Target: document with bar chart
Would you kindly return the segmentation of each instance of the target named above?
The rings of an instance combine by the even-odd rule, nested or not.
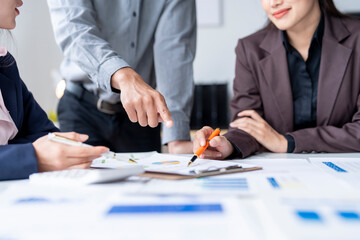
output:
[[[360,158],[330,158],[332,159],[324,158],[310,158],[310,162],[315,165],[321,168],[321,169],[331,173],[360,173]]]
[[[360,188],[360,158],[309,158],[310,162],[314,165],[327,173],[332,175],[344,181],[349,185],[356,189]]]

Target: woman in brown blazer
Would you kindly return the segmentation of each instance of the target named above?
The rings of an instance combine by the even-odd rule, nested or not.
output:
[[[250,36],[239,40],[236,50],[236,76],[234,82],[234,96],[230,104],[233,116],[228,133],[210,140],[210,147],[200,158],[222,159],[237,157],[246,157],[256,152],[266,149],[272,152],[282,153],[321,152],[360,152],[360,21],[353,19],[342,14],[337,10],[332,0],[260,0],[270,22],[267,27]],[[205,140],[212,132],[211,127],[205,127],[197,132],[194,141],[194,151],[205,144]]]

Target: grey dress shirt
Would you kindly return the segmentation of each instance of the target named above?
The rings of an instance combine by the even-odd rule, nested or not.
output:
[[[131,67],[151,86],[159,91],[165,98],[174,122],[173,127],[169,128],[163,127],[162,144],[177,140],[190,140],[189,130],[190,116],[193,98],[193,63],[196,47],[196,17],[195,0],[119,0],[115,1],[95,0],[48,0],[49,7],[56,40],[63,52],[65,57],[61,65],[61,73],[67,82],[82,82],[85,88],[107,101],[114,103],[120,101],[120,96],[112,91],[110,83],[112,75],[119,69],[126,67]]]

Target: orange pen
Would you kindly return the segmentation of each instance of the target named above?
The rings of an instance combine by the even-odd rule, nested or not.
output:
[[[214,137],[219,135],[220,133],[220,129],[218,128],[216,129],[215,129],[206,141],[206,142],[205,146],[200,147],[196,152],[189,162],[188,164],[188,168],[204,151],[205,151],[209,145],[210,140],[214,138]]]

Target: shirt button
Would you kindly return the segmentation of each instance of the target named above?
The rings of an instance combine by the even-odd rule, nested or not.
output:
[[[131,42],[131,47],[134,48],[135,47],[135,43],[133,42]]]
[[[135,11],[133,13],[133,17],[136,17],[137,15]]]

